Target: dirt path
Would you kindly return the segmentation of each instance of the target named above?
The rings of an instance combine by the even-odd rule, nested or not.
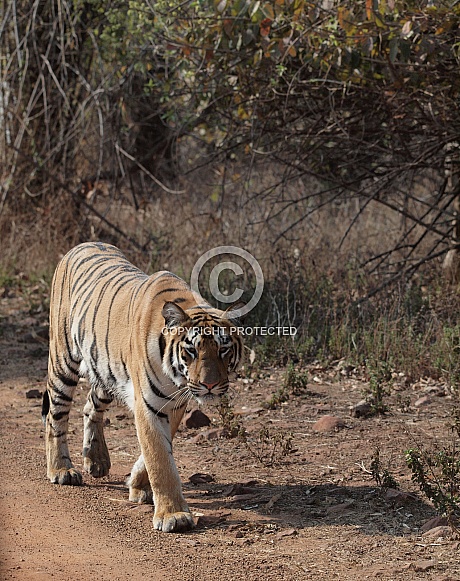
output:
[[[112,460],[111,476],[97,481],[87,475],[81,488],[52,486],[46,479],[43,433],[40,417],[40,400],[26,397],[28,389],[44,390],[46,373],[46,342],[26,335],[43,324],[44,317],[28,317],[20,303],[2,299],[0,314],[0,415],[1,479],[0,578],[6,580],[73,580],[181,579],[185,581],[288,580],[309,579],[460,580],[459,542],[454,539],[421,536],[420,526],[435,514],[419,496],[385,499],[366,470],[377,445],[403,490],[415,492],[402,453],[418,439],[441,433],[452,403],[442,390],[434,386],[427,405],[415,408],[413,404],[432,384],[397,388],[390,404],[392,413],[382,418],[362,420],[349,417],[349,405],[361,399],[362,386],[357,379],[338,376],[319,368],[312,371],[308,393],[291,399],[276,410],[264,410],[262,403],[281,385],[283,370],[269,370],[261,380],[236,383],[234,401],[239,421],[253,437],[251,448],[235,439],[211,439],[205,430],[180,429],[176,440],[175,453],[186,496],[197,521],[197,528],[189,534],[167,535],[152,531],[151,507],[129,504],[124,480],[138,452],[131,416],[121,406],[108,412],[107,438]],[[81,467],[82,409],[86,394],[86,384],[80,384],[71,418],[70,446],[75,464]],[[267,466],[277,436],[282,437],[292,431],[294,450],[273,466]],[[317,432],[311,428],[325,413],[344,418],[346,427],[337,431]],[[209,475],[211,482],[192,483],[189,478],[198,472]],[[397,401],[411,399],[409,410],[398,411]],[[258,441],[261,426],[271,429],[268,439]],[[219,415],[213,410],[206,410],[217,425]]]

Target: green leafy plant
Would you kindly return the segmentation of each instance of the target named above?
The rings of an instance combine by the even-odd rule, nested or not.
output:
[[[283,403],[289,400],[290,395],[298,396],[307,393],[308,377],[308,371],[301,371],[296,368],[292,362],[290,362],[287,367],[284,380],[284,385],[275,392],[272,395],[266,404],[269,409],[276,409]]]
[[[371,405],[372,414],[383,414],[388,411],[388,407],[384,402],[384,397],[388,395],[392,379],[392,369],[388,362],[379,360],[370,359],[367,363],[367,367],[369,375],[369,382],[366,395]]]
[[[233,438],[245,432],[245,430],[241,423],[240,419],[235,415],[234,408],[227,396],[223,396],[216,408],[219,415],[220,422],[228,438]]]
[[[384,490],[386,490],[390,488],[395,489],[399,489],[399,484],[391,473],[388,468],[384,468],[382,462],[380,455],[380,451],[379,447],[376,447],[370,465],[370,469],[372,476],[376,482],[378,486]]]
[[[289,398],[289,394],[285,387],[282,387],[272,394],[269,400],[265,404],[268,409],[276,409],[283,403],[287,402]]]
[[[456,412],[452,429],[452,438],[450,444],[440,449],[429,451],[418,448],[412,448],[406,451],[406,462],[412,473],[412,481],[417,484],[424,495],[432,502],[435,509],[441,516],[446,516],[452,525],[460,516],[460,451],[457,446],[457,441],[460,434],[460,424],[458,411]]]
[[[300,395],[306,392],[308,381],[308,371],[301,371],[296,368],[292,362],[290,362],[287,367],[284,381],[285,389],[290,393],[294,395]]]

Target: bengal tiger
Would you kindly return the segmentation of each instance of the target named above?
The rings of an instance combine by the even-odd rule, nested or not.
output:
[[[51,482],[63,485],[82,485],[82,475],[72,464],[67,443],[68,419],[74,393],[80,376],[87,376],[91,388],[84,408],[83,469],[97,478],[108,475],[111,463],[104,435],[103,415],[114,398],[132,409],[141,453],[128,478],[129,498],[133,502],[154,504],[153,527],[164,532],[185,531],[195,525],[182,491],[181,484],[172,453],[172,440],[191,397],[201,403],[216,402],[229,389],[229,378],[242,361],[242,341],[232,316],[237,307],[231,307],[225,312],[212,308],[177,275],[164,271],[148,276],[128,261],[118,248],[104,243],[82,243],[67,253],[57,266],[52,282],[50,302],[50,343],[47,388],[44,394],[42,412],[46,435],[47,475]]]

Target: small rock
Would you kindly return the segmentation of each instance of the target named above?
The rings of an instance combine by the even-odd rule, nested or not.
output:
[[[279,539],[280,539],[287,536],[292,536],[297,534],[297,530],[293,528],[289,528],[281,531],[276,534],[276,538]]]
[[[236,495],[232,496],[231,503],[240,503],[249,501],[253,501],[259,495],[255,494],[242,494],[240,495]]]
[[[188,413],[185,417],[184,423],[187,428],[191,429],[195,428],[199,428],[209,426],[211,422],[210,418],[199,409],[195,409]]]
[[[282,494],[280,493],[276,493],[278,494],[273,495],[265,505],[265,510],[269,511],[273,509],[274,505],[282,498]]]
[[[415,401],[414,406],[417,407],[421,407],[425,405],[427,405],[431,403],[431,399],[428,395],[424,395]]]
[[[326,432],[335,431],[346,426],[345,422],[340,418],[329,415],[325,415],[312,425],[312,429],[317,432]]]
[[[244,480],[239,483],[243,486],[248,487],[253,487],[258,485],[259,484],[258,480],[252,479],[247,479],[249,480]]]
[[[396,506],[402,506],[417,499],[413,494],[405,492],[392,488],[388,488],[385,492],[384,497],[386,501],[391,503]]]
[[[224,521],[224,520],[233,513],[226,511],[216,511],[206,514],[200,514],[197,520],[197,526],[213,526],[219,524]]]
[[[422,533],[423,533],[437,527],[442,526],[446,526],[448,525],[448,521],[447,517],[435,516],[427,521],[422,525],[420,529]]]
[[[204,435],[207,440],[212,440],[216,439],[225,438],[229,436],[228,432],[229,431],[224,428],[214,428],[216,429],[212,429],[205,432]]]
[[[206,527],[215,526],[225,521],[227,517],[231,513],[213,513],[215,514],[200,515],[197,520],[197,526],[199,527],[203,526]]]
[[[18,338],[18,342],[23,343],[40,343],[47,344],[49,341],[49,329],[47,326],[36,331],[34,329],[30,332],[25,334]]]
[[[244,407],[234,409],[234,415],[241,416],[254,415],[262,413],[266,411],[266,409],[262,407],[249,408],[245,406],[242,406]]]
[[[180,539],[180,542],[190,547],[195,547],[200,546],[200,541],[193,539],[184,539],[179,537],[175,540],[179,541]]]
[[[342,365],[340,369],[340,374],[346,377],[349,377],[351,374],[355,369],[356,368],[352,365]]]
[[[412,563],[411,566],[414,571],[419,572],[425,572],[429,570],[434,568],[436,565],[436,561],[434,560],[419,560],[417,561]]]
[[[327,508],[327,514],[331,516],[340,514],[349,510],[353,508],[355,504],[354,501],[350,501],[338,504],[337,504]]]
[[[441,397],[446,395],[445,389],[442,386],[438,385],[428,385],[422,389],[424,393],[433,395],[437,396],[441,396]]]
[[[247,538],[238,538],[235,542],[236,545],[239,546],[243,547],[248,546],[251,544],[251,540]]]
[[[224,428],[214,428],[198,434],[193,438],[192,437],[191,442],[196,444],[208,440],[214,440],[222,438],[228,438],[229,432]]]
[[[372,415],[372,404],[366,400],[362,400],[355,405],[350,408],[351,415],[356,418],[365,417]]]
[[[452,529],[448,526],[440,526],[430,529],[422,534],[423,539],[428,540],[434,541],[442,537],[442,538],[449,539],[452,535]]]
[[[209,483],[214,481],[214,477],[210,474],[202,473],[196,473],[189,477],[189,481],[194,484],[200,484]]]
[[[224,496],[228,497],[244,495],[253,494],[261,491],[253,486],[249,486],[242,484],[238,483],[228,486],[223,492]]]
[[[133,510],[139,513],[151,513],[152,511],[152,505],[150,504],[138,504],[136,505],[126,507],[130,510]]]
[[[37,399],[42,397],[44,395],[43,394],[40,390],[36,389],[31,389],[27,391],[25,395],[27,399]]]

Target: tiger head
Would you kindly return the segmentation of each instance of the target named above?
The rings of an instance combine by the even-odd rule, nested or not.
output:
[[[161,313],[165,320],[165,327],[162,334],[163,338],[162,363],[164,372],[170,377],[178,387],[187,387],[190,394],[200,403],[209,403],[225,394],[229,386],[229,379],[237,369],[242,359],[243,345],[237,329],[237,322],[231,313],[237,309],[236,305],[225,312],[220,312],[213,309],[192,309],[190,314],[173,302],[166,302]]]

